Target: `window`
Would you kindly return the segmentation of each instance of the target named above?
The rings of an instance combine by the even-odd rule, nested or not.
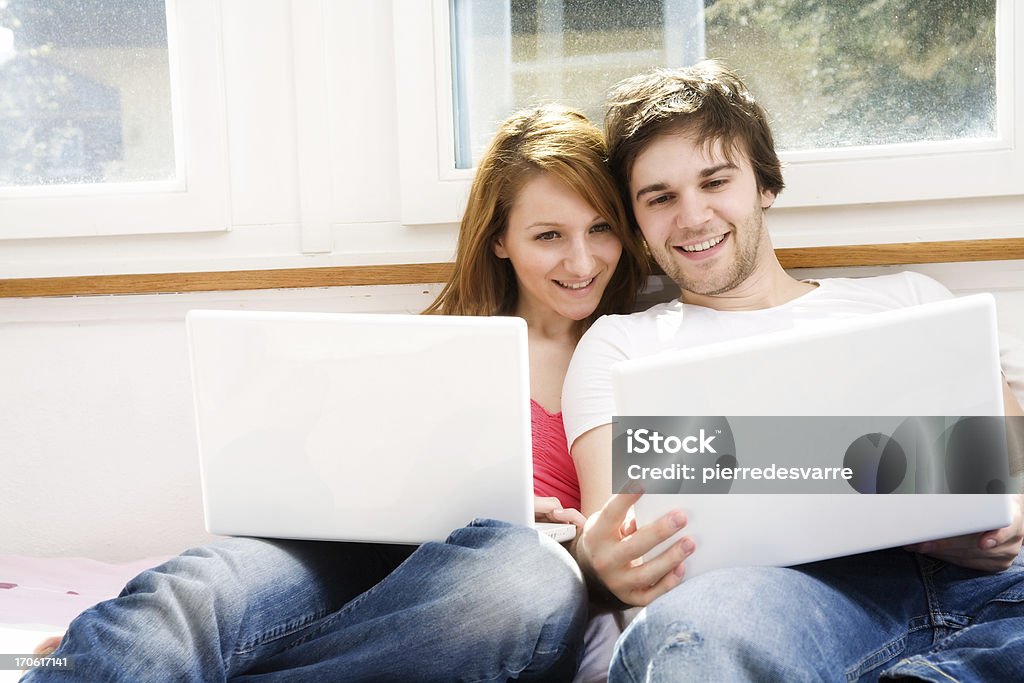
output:
[[[0,0],[0,207],[0,238],[16,238],[218,230],[228,228],[226,147],[222,96],[219,78],[219,3],[181,0]],[[186,115],[183,100],[191,104]]]
[[[410,15],[434,28],[428,51],[405,62],[412,45],[396,45],[401,86],[410,83],[414,72],[435,87],[419,91],[436,106],[432,136],[441,140],[417,171],[415,159],[403,156],[403,171],[415,182],[428,182],[402,201],[406,222],[437,222],[462,195],[473,165],[498,122],[511,111],[537,101],[552,100],[573,104],[600,123],[606,90],[623,77],[657,66],[685,65],[704,57],[720,58],[738,70],[768,110],[786,168],[788,186],[777,206],[784,208],[856,205],[1024,195],[1024,156],[1014,138],[1023,128],[1020,83],[1024,62],[1012,45],[1021,38],[1024,13],[1010,1],[965,0],[925,3],[903,0],[851,3],[804,0],[660,0],[640,2],[617,0],[436,0],[429,11],[398,0],[396,36],[402,36]],[[412,116],[412,110],[400,109],[400,116]],[[425,198],[436,193],[440,202]]]
[[[780,149],[790,151],[970,139],[996,138],[996,0],[948,0],[926,3],[904,0],[868,3],[788,1],[742,3],[721,1],[710,4],[706,11],[708,52],[738,67],[745,74],[776,121],[775,131]]]
[[[172,119],[166,14],[163,0],[129,3],[89,0],[65,0],[45,3],[22,0],[0,1],[0,186],[23,186],[171,180],[177,176]]]
[[[703,0],[656,2],[553,0],[453,0],[451,4],[453,32],[453,74],[457,138],[456,167],[472,168],[489,141],[497,123],[513,111],[539,101],[571,103],[599,123],[606,89],[621,79],[656,66],[690,64],[704,57]]]
[[[738,70],[773,116],[779,150],[796,151],[996,137],[996,1],[956,0],[927,4],[908,0],[867,3],[825,3],[806,0],[717,1],[543,0],[452,0],[457,168],[471,168],[500,120],[513,111],[537,101],[571,102],[599,123],[606,91],[622,78],[659,66],[686,66],[707,56],[719,58]]]

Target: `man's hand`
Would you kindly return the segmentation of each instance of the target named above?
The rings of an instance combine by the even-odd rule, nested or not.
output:
[[[684,560],[694,551],[694,542],[688,538],[682,539],[648,562],[643,562],[642,556],[684,527],[686,523],[685,514],[679,510],[672,511],[655,521],[638,529],[635,520],[626,521],[628,511],[642,493],[621,493],[612,496],[601,510],[590,517],[575,547],[576,558],[589,581],[599,581],[619,600],[627,605],[644,606],[680,583],[684,575]]]
[[[574,524],[581,532],[587,520],[578,510],[571,508],[563,508],[559,500],[554,497],[541,497],[535,496],[535,522],[546,522]]]
[[[982,571],[997,572],[1007,569],[1020,553],[1024,536],[1024,494],[1017,494],[1013,520],[1010,525],[1001,529],[922,543],[906,547],[912,551],[922,553],[953,564]]]

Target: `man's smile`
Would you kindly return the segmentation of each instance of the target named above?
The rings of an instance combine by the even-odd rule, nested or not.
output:
[[[693,242],[682,245],[674,245],[673,250],[680,253],[685,257],[689,259],[699,259],[708,258],[719,251],[722,244],[727,242],[730,233],[726,233],[705,239],[699,242]]]

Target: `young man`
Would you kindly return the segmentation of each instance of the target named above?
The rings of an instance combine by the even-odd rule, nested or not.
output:
[[[799,281],[786,274],[775,257],[764,215],[784,186],[766,115],[735,74],[711,61],[686,70],[654,72],[624,81],[613,93],[606,121],[610,163],[655,260],[683,291],[680,299],[634,315],[604,317],[581,339],[567,376],[563,396],[564,422],[581,481],[584,512],[594,512],[574,551],[591,582],[629,605],[648,605],[619,641],[611,672],[612,681],[761,680],[852,680],[903,677],[932,681],[1019,679],[1024,658],[1024,524],[1019,508],[1010,527],[974,535],[828,561],[792,568],[741,568],[707,573],[681,584],[687,555],[701,551],[686,537],[648,563],[635,561],[687,523],[682,509],[638,529],[624,520],[637,494],[610,495],[612,395],[609,368],[617,360],[772,331],[814,325],[826,318],[857,316],[951,297],[944,286],[912,272],[874,278]],[[1006,414],[1021,414],[1021,407],[1005,385]]]

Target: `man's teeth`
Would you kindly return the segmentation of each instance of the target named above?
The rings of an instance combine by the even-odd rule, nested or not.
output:
[[[721,235],[698,244],[682,246],[681,249],[688,252],[702,252],[715,246],[721,242],[725,237],[725,235]]]
[[[575,290],[582,289],[588,286],[593,282],[594,278],[591,278],[585,281],[577,283],[571,283],[560,281],[555,280],[559,285],[565,288]]]

